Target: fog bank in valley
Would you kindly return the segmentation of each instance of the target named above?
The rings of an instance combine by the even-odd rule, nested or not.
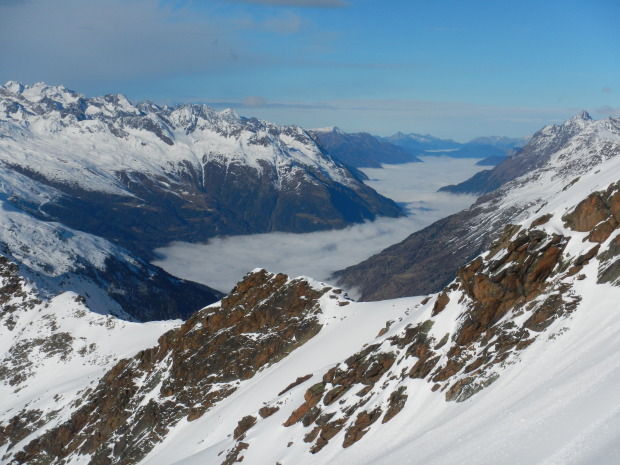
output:
[[[481,169],[476,163],[478,159],[456,159],[445,157],[425,157],[423,163],[414,163],[402,165],[386,165],[381,169],[363,169],[370,179],[366,183],[382,194],[400,203],[409,215],[403,218],[380,218],[375,221],[351,226],[341,230],[317,232],[308,234],[274,233],[213,238],[204,244],[176,242],[155,251],[161,258],[154,263],[175,276],[205,284],[227,293],[247,272],[260,267],[275,272],[283,272],[291,276],[303,275],[325,281],[334,271],[358,263],[439,219],[466,208],[475,200],[475,196],[438,193],[440,187],[465,180]]]

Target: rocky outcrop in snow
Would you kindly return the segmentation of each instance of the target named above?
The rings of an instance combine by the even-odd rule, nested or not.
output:
[[[199,311],[186,322],[161,335],[156,346],[114,363],[108,362],[108,371],[79,396],[58,400],[66,412],[27,409],[5,416],[0,431],[4,459],[22,463],[58,463],[65,459],[95,464],[244,463],[373,463],[378,453],[396,454],[400,449],[382,451],[375,441],[398,437],[404,445],[430,433],[438,441],[433,429],[456,420],[445,411],[467,415],[485,391],[504,392],[510,384],[500,382],[507,375],[511,381],[528,367],[521,366],[522,360],[543,357],[575,331],[585,350],[596,344],[597,321],[591,321],[591,329],[582,329],[573,322],[609,313],[609,303],[618,301],[617,279],[620,260],[620,185],[613,175],[620,162],[612,158],[582,176],[525,221],[505,227],[490,249],[459,269],[456,278],[438,294],[376,303],[355,303],[345,298],[341,291],[303,278],[293,279],[259,270],[249,274],[222,302]],[[21,295],[24,284],[6,282]],[[372,455],[360,460],[360,451],[370,451]],[[459,411],[446,405],[465,405]],[[376,338],[367,333],[374,326]]]
[[[183,418],[190,422],[197,420],[213,406],[236,391],[240,384],[267,366],[277,362],[318,333],[322,327],[317,316],[321,313],[320,297],[327,294],[347,304],[334,290],[303,279],[290,279],[285,275],[276,275],[258,270],[246,276],[220,304],[198,311],[182,325],[162,335],[155,347],[142,351],[132,358],[119,361],[84,397],[82,405],[76,408],[69,419],[28,444],[13,456],[16,463],[54,463],[58,459],[89,455],[91,464],[115,463],[120,464],[138,463]]]

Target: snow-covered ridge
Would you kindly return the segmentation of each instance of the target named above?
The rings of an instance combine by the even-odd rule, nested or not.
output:
[[[24,445],[45,430],[66,421],[72,410],[78,406],[84,393],[121,358],[133,355],[138,350],[154,345],[161,334],[182,323],[178,321],[139,323],[118,319],[114,316],[95,314],[82,295],[72,292],[62,292],[50,297],[33,282],[19,276],[19,266],[0,256],[0,288],[2,292],[0,308],[0,424],[1,457],[6,453],[6,441],[18,440]],[[20,417],[27,426],[24,436],[16,437],[14,427],[3,428],[10,417]],[[0,461],[6,463],[7,457],[2,457]]]
[[[380,299],[436,291],[451,278],[453,270],[472,259],[489,245],[507,223],[518,223],[533,215],[552,199],[563,194],[569,184],[584,176],[596,167],[620,157],[620,118],[592,120],[587,113],[583,112],[564,123],[545,127],[532,136],[528,144],[510,159],[491,170],[478,173],[472,179],[482,175],[484,189],[476,192],[488,192],[477,200],[471,207],[413,234],[402,242],[359,264],[337,273],[338,284],[346,288],[359,287],[364,299]]]
[[[205,105],[182,105],[161,107],[150,102],[131,104],[123,94],[90,98],[61,86],[50,86],[40,82],[30,86],[10,81],[0,88],[0,159],[6,163],[36,170],[55,181],[75,183],[88,190],[127,195],[126,191],[118,181],[116,173],[132,171],[173,180],[185,164],[189,163],[197,169],[210,160],[224,158],[228,164],[243,164],[260,171],[272,165],[281,177],[291,177],[299,170],[295,167],[311,167],[333,181],[348,185],[352,182],[350,174],[340,165],[324,154],[310,134],[297,126],[280,126],[253,118],[243,118],[230,109],[219,112]]]

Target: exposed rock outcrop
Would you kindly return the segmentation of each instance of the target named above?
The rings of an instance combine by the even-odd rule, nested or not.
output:
[[[90,464],[132,464],[140,460],[182,418],[192,421],[203,415],[210,407],[236,390],[242,381],[252,377],[260,369],[279,360],[314,336],[322,328],[317,318],[321,310],[318,299],[332,288],[317,288],[304,279],[291,280],[284,274],[274,275],[261,270],[247,275],[219,305],[208,307],[196,313],[180,327],[161,336],[157,346],[139,353],[133,358],[122,360],[107,373],[93,390],[86,395],[83,405],[73,412],[69,420],[32,441],[13,456],[14,463],[50,463],[71,455],[92,454]],[[257,419],[253,417],[244,419],[235,434],[239,438]],[[12,441],[14,434],[7,434],[6,440]]]

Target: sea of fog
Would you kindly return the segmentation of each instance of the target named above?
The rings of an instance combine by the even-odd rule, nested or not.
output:
[[[466,208],[475,200],[475,196],[438,193],[439,187],[463,181],[484,168],[474,165],[479,159],[457,159],[446,157],[423,157],[424,163],[413,163],[401,165],[386,165],[379,169],[362,169],[370,179],[366,183],[380,193],[401,204],[409,215],[399,219],[383,218],[338,230],[303,234],[275,233],[214,238],[203,244],[176,242],[155,251],[160,258],[153,263],[175,276],[205,284],[227,293],[247,272],[259,267],[275,272],[283,272],[291,276],[305,275],[325,282],[334,271],[358,263],[439,219]]]

